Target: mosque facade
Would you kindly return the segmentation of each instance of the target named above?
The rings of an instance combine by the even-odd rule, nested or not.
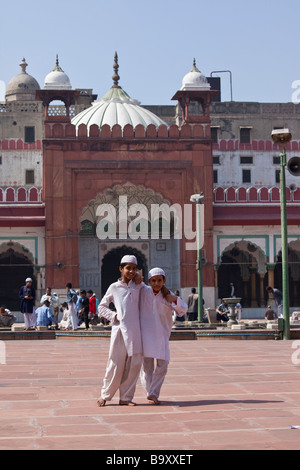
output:
[[[174,104],[167,106],[143,106],[120,86],[118,59],[115,55],[113,82],[111,89],[100,99],[89,89],[73,89],[69,78],[56,60],[55,68],[45,77],[43,88],[28,73],[25,58],[20,62],[21,72],[7,84],[5,102],[0,103],[0,239],[0,297],[13,311],[18,309],[17,291],[27,276],[34,277],[39,297],[48,285],[62,295],[65,291],[65,283],[70,282],[77,288],[92,288],[99,298],[118,275],[118,262],[124,253],[134,253],[145,276],[149,268],[159,266],[165,269],[169,287],[173,290],[179,289],[185,299],[197,282],[195,236],[195,206],[190,201],[191,194],[203,193],[202,216],[204,241],[202,251],[203,293],[206,306],[215,306],[219,298],[230,295],[231,283],[246,308],[264,308],[267,302],[265,285],[281,286],[281,241],[280,230],[279,161],[280,148],[271,141],[271,130],[288,126],[294,136],[287,148],[288,158],[299,154],[300,116],[297,105],[290,103],[258,103],[222,102],[194,62],[192,69],[186,74],[178,91],[169,90]],[[300,191],[298,177],[287,173],[287,198],[290,292],[291,306],[299,306],[300,256]]]

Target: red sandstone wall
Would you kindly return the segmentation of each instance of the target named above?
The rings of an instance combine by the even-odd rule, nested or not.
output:
[[[88,130],[84,124],[79,127],[77,137],[75,127],[70,124],[56,123],[52,124],[48,123],[45,127],[44,154],[44,198],[46,205],[46,284],[64,287],[66,281],[78,286],[78,235],[80,228],[79,220],[83,208],[100,193],[110,186],[127,182],[153,189],[161,194],[172,203],[189,204],[191,195],[203,191],[205,195],[205,249],[207,264],[203,269],[204,286],[214,286],[212,233],[213,221],[213,183],[212,156],[209,126],[185,124],[181,129],[174,125],[169,128],[162,126],[157,129],[152,125],[145,130],[143,126],[138,126],[134,129],[129,125],[122,130],[117,124],[112,130],[107,126],[103,126],[100,133],[98,126],[93,126]],[[184,251],[185,240],[181,240],[181,287],[196,285],[196,252]],[[65,265],[64,270],[58,270],[56,266],[58,261]]]

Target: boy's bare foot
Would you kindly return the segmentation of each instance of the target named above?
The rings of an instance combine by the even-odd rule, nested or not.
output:
[[[161,401],[160,403],[160,399],[159,401],[158,398],[153,395],[151,395],[147,397],[148,401],[156,405],[160,405]]]
[[[136,403],[135,403],[131,401],[124,401],[120,400],[119,403],[119,405],[124,406],[136,406]]]
[[[104,407],[106,403],[106,399],[105,401],[101,396],[97,401],[98,406],[100,407]]]

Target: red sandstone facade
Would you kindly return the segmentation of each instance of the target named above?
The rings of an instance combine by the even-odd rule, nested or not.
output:
[[[43,143],[44,163],[44,198],[46,209],[46,274],[47,284],[62,287],[67,280],[79,286],[78,257],[78,241],[80,229],[80,217],[82,210],[97,194],[114,185],[129,182],[149,188],[161,194],[172,204],[190,204],[190,195],[203,191],[205,195],[205,245],[207,264],[204,268],[204,279],[207,286],[214,287],[212,232],[213,227],[212,210],[213,185],[212,160],[212,149],[209,126],[200,124],[186,124],[179,128],[174,125],[169,128],[162,126],[157,130],[151,124],[146,130],[140,125],[134,129],[129,125],[122,130],[117,124],[112,130],[107,126],[101,127],[101,135],[97,126],[91,127],[88,135],[86,126],[81,124],[77,138],[74,126],[67,122],[59,123],[47,121],[45,131],[45,139]],[[196,252],[183,249],[185,240],[181,239],[180,259],[181,269],[181,287],[190,286],[196,284],[196,272],[195,268]],[[63,263],[64,267],[63,271],[57,270],[57,262]]]

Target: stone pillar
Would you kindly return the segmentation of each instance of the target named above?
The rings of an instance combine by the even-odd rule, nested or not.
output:
[[[215,264],[214,266],[215,274],[215,288],[218,289],[219,285],[219,280],[218,273],[220,265],[219,264]]]
[[[250,267],[252,268],[249,268],[251,275],[251,307],[253,308],[258,307],[258,304],[256,298],[256,275],[257,269],[254,267]]]
[[[274,276],[275,264],[269,264],[267,265],[268,279],[268,285],[272,287],[274,287]]]
[[[249,301],[250,301],[250,296],[248,290],[248,284],[249,278],[245,277],[243,277],[243,293],[244,303],[246,302],[249,306],[251,305]]]
[[[264,282],[265,274],[260,273],[259,275],[260,277],[260,307],[264,307],[265,306],[264,291]]]

